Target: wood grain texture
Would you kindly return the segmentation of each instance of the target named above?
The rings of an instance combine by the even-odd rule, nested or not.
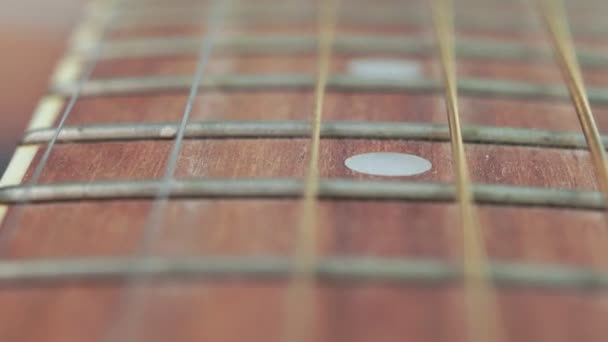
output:
[[[219,282],[174,280],[138,284],[130,316],[136,341],[280,341],[287,281],[276,280],[259,282],[234,279]],[[317,283],[314,341],[391,342],[395,341],[464,342],[462,289],[458,286],[401,286],[365,283]],[[375,256],[413,258],[431,257],[458,264],[461,254],[455,204],[388,201],[353,201],[325,200],[317,202],[319,228],[318,253],[324,256]],[[300,202],[292,199],[172,199],[164,209],[160,235],[151,246],[154,254],[176,256],[202,255],[289,256],[293,249]],[[7,258],[37,258],[135,255],[140,245],[152,202],[143,200],[97,202],[29,204],[23,207],[23,218],[8,249],[0,252]],[[0,286],[0,341],[104,341],[109,331],[124,330],[126,284],[120,281],[95,285],[75,282],[51,286]],[[489,257],[493,260],[603,268],[608,268],[604,213],[592,211],[483,205],[478,207]],[[531,289],[500,289],[497,296],[508,342],[536,342],[605,341],[607,293],[554,291]],[[175,177],[304,177],[308,147],[307,139],[202,139],[184,141]],[[466,152],[473,182],[589,190],[597,187],[587,151],[490,145],[466,145]],[[67,143],[55,146],[41,178],[40,183],[161,178],[172,141],[134,141],[130,142]],[[194,104],[191,120],[310,120],[314,100],[312,89],[235,92],[216,91],[200,93]],[[332,91],[326,94],[324,120],[447,123],[442,97],[436,94],[410,94]],[[580,131],[571,103],[532,99],[460,97],[464,124]],[[394,140],[321,139],[320,176],[332,178],[381,179],[352,172],[344,166],[344,159],[355,154],[373,151],[407,152],[429,159],[433,165],[432,171],[402,180],[452,182],[453,174],[448,143]],[[79,98],[66,124],[178,121],[183,113],[188,94],[177,93]],[[213,54],[208,73],[315,73],[317,56],[256,56]],[[459,77],[483,77],[551,84],[561,82],[558,67],[550,61],[524,63],[458,60]],[[167,58],[122,59],[99,62],[93,78],[145,75],[192,74],[196,65],[193,55]],[[339,55],[332,60],[332,72],[349,72],[348,63],[354,59],[374,57],[392,58],[421,64],[421,77],[438,78],[436,58],[402,55]],[[430,21],[428,27],[416,28],[401,26],[381,27],[339,26],[338,34],[360,32],[430,39]],[[200,27],[177,26],[148,29],[123,29],[112,32],[111,38],[201,34]],[[245,25],[228,28],[221,33],[315,33],[313,24],[280,28],[271,25],[254,29]],[[459,37],[483,36],[498,40],[539,41],[543,32],[509,34],[458,30]],[[488,18],[503,18],[502,10],[523,11],[518,2],[489,1]],[[590,84],[607,86],[607,70],[584,70]],[[608,133],[608,108],[594,108],[601,130]],[[584,37],[578,41],[608,49],[605,39]],[[462,0],[462,9],[486,2]],[[424,9],[424,0],[404,4]],[[383,7],[396,3],[392,0],[382,0]],[[359,7],[372,2],[354,0]],[[586,0],[587,6],[603,4]],[[132,0],[149,3],[160,0]]]

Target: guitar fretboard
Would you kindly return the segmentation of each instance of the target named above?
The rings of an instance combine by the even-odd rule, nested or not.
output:
[[[178,336],[183,340],[346,341],[573,341],[602,341],[605,334],[601,302],[607,288],[604,193],[608,190],[604,147],[608,140],[608,40],[607,6],[601,1],[516,1],[442,0],[240,1],[101,0],[92,3],[34,116],[0,184],[0,255],[0,284],[7,293],[21,287],[43,291],[42,298],[74,287],[93,303],[90,307],[64,293],[48,312],[75,307],[92,326],[108,328],[98,333],[100,340],[152,340]],[[360,173],[347,167],[346,159],[371,152],[407,153],[430,161],[431,170],[413,176],[389,177]],[[48,325],[50,340],[83,340],[86,331]],[[37,300],[26,295],[16,317],[36,308]],[[567,321],[575,300],[586,320]],[[180,318],[179,322],[157,325],[167,314]],[[108,303],[101,303],[103,289],[109,289]],[[257,315],[261,326],[250,322]]]

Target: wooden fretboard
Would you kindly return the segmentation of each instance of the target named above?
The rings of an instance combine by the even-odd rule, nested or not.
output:
[[[556,342],[601,342],[607,335],[608,246],[605,195],[608,185],[604,147],[608,142],[608,7],[603,1],[395,0],[253,0],[99,0],[91,3],[30,124],[0,184],[0,341],[277,341]],[[344,165],[349,157],[372,152],[406,153],[428,160],[432,169],[414,176],[390,177],[360,173]]]

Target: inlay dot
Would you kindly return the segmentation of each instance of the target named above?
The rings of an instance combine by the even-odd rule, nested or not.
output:
[[[402,59],[376,58],[361,58],[349,61],[348,68],[350,74],[369,79],[394,80],[407,80],[418,79],[422,77],[422,69],[421,64],[417,61]]]
[[[412,154],[389,152],[374,152],[355,155],[348,158],[344,162],[346,167],[356,172],[365,174],[381,176],[411,176],[423,173],[431,169],[432,165],[430,161],[424,158]]]

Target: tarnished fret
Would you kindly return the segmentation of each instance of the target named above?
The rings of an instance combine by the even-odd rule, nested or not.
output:
[[[506,80],[484,79],[473,79],[459,79],[458,84],[459,91],[462,95],[536,99],[541,98],[550,99],[569,100],[568,92],[563,85],[546,85]],[[81,96],[97,96],[125,94],[152,93],[164,91],[183,91],[188,89],[191,82],[191,76],[148,76],[144,77],[99,79],[87,81],[81,91]],[[315,85],[314,77],[304,74],[243,74],[221,75],[208,75],[201,83],[200,89],[219,89],[229,91],[236,90],[293,89],[311,89]],[[348,75],[333,74],[328,81],[328,90],[401,92],[405,91],[414,92],[438,92],[442,91],[441,85],[436,81],[427,79],[402,80],[388,80],[372,79]],[[608,104],[608,88],[588,88],[588,94],[590,102],[603,105]],[[51,91],[59,95],[65,96],[71,93],[76,84],[71,83],[53,84]]]
[[[148,278],[189,281],[219,281],[233,279],[256,281],[287,279],[292,267],[289,259],[277,256],[258,257],[203,256],[199,257],[93,257],[13,260],[9,261],[0,261],[0,286],[47,286],[73,282],[116,282],[135,276]],[[392,283],[405,286],[410,285],[448,286],[459,283],[463,276],[462,270],[453,264],[437,259],[408,258],[354,257],[324,257],[319,259],[314,268],[315,273],[319,280],[332,282],[365,283],[373,282]],[[494,261],[489,268],[489,275],[496,286],[507,288],[534,288],[552,290],[584,292],[608,289],[608,274],[594,269],[555,264],[532,264]]]
[[[321,126],[321,137],[327,138],[384,139],[401,139],[431,141],[449,141],[448,127],[444,124],[364,121],[354,122],[336,121],[334,122],[323,122]],[[193,121],[187,125],[185,137],[190,139],[203,138],[308,138],[311,123],[303,121]],[[587,147],[582,133],[520,128],[468,125],[463,127],[463,139],[469,143],[498,144],[523,146],[583,149]],[[67,126],[59,133],[58,142],[78,142],[119,141],[157,139],[171,139],[176,135],[177,127],[175,123],[122,123],[114,124]],[[38,144],[48,142],[53,133],[52,128],[27,131],[22,140],[22,144]],[[608,136],[602,136],[603,141],[608,144]]]
[[[135,180],[131,181],[105,181],[85,183],[64,183],[35,185],[27,191],[23,185],[4,187],[0,188],[0,203],[9,204],[24,201],[31,203],[67,201],[107,200],[114,199],[154,198],[160,183],[156,180]],[[355,200],[362,199],[417,201],[431,201],[448,202],[454,200],[455,193],[452,185],[441,183],[390,181],[369,181],[333,178],[320,180],[319,197],[323,199]],[[173,198],[299,198],[303,189],[301,180],[288,178],[278,179],[252,178],[254,179],[200,179],[176,180],[171,182],[169,196]],[[596,210],[603,209],[605,205],[599,192],[492,184],[475,184],[472,189],[475,201],[481,203],[503,205],[558,207]]]
[[[217,46],[218,52],[236,53],[240,55],[246,54],[301,54],[314,52],[315,47],[315,38],[311,36],[274,34],[265,36],[242,35],[224,37],[218,41]],[[198,40],[194,37],[164,37],[162,38],[126,38],[109,41],[104,47],[101,58],[105,59],[142,57],[194,55],[198,48]],[[409,37],[399,37],[364,35],[341,35],[336,38],[333,49],[338,54],[366,54],[375,53],[382,54],[387,53],[427,55],[432,52],[432,45],[426,41]],[[551,55],[548,51],[529,45],[506,42],[496,42],[480,39],[458,39],[456,47],[458,56],[466,58],[533,62],[531,61],[550,60]],[[608,65],[608,56],[600,51],[588,48],[578,52],[582,65],[589,67],[600,67]],[[89,46],[85,44],[80,46],[76,45],[72,53],[76,55],[88,55],[90,51]]]

